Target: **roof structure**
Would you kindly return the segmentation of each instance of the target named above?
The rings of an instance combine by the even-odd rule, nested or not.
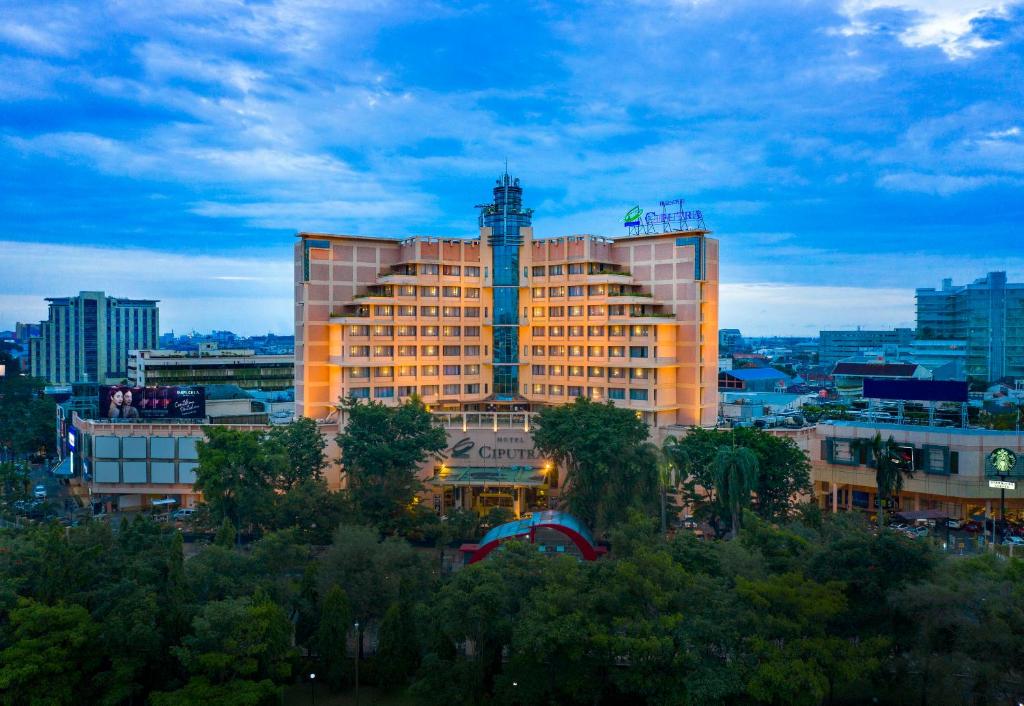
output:
[[[918,368],[917,364],[897,363],[887,363],[881,364],[846,362],[838,362],[833,369],[833,375],[863,376],[872,377],[912,377]]]
[[[776,369],[770,368],[746,368],[721,371],[721,375],[729,376],[742,381],[777,379],[784,379],[788,380],[789,376],[785,373]]]
[[[538,535],[553,531],[563,535],[571,544],[566,545],[579,551],[577,556],[589,561],[595,560],[601,552],[597,548],[590,533],[580,521],[570,514],[558,511],[545,511],[535,513],[530,517],[503,524],[493,528],[483,537],[477,545],[466,545],[464,550],[473,551],[468,563],[474,563],[483,559],[507,540],[521,540],[533,544]],[[542,544],[538,544],[538,548],[544,548]]]
[[[459,467],[451,468],[441,472],[434,478],[434,482],[440,485],[470,487],[499,486],[522,487],[538,487],[544,485],[546,481],[543,469],[526,466],[510,466],[508,467]]]

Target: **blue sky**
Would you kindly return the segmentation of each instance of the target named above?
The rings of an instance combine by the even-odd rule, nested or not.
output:
[[[996,268],[1024,280],[1024,5],[992,0],[858,0],[794,3],[733,2],[461,3],[300,0],[95,0],[85,3],[0,3],[0,329],[45,316],[43,297],[101,288],[114,295],[160,297],[163,329],[228,328],[245,333],[291,330],[291,244],[298,229],[386,235],[475,233],[475,204],[484,201],[505,160],[524,185],[540,237],[586,232],[618,236],[626,209],[680,196],[699,209],[723,244],[721,325],[753,333],[813,334],[821,327],[912,325],[914,286],[936,286],[945,275],[963,283]]]

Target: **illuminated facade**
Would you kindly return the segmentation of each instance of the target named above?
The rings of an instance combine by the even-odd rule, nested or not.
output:
[[[585,396],[634,410],[653,427],[715,425],[717,415],[718,242],[699,229],[612,238],[584,235],[540,239],[533,237],[532,210],[522,208],[522,187],[506,174],[497,181],[491,202],[481,207],[477,238],[414,237],[406,239],[300,233],[295,250],[296,304],[296,409],[298,414],[322,420],[336,419],[338,398],[351,397],[395,404],[416,393],[437,413],[477,416],[450,423],[453,435],[476,428],[529,430],[529,412]],[[493,421],[482,420],[478,413],[494,414]]]

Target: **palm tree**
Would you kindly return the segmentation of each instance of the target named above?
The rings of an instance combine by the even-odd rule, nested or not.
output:
[[[740,517],[741,509],[750,504],[752,492],[756,486],[758,474],[758,461],[755,453],[750,448],[733,446],[723,446],[718,449],[713,462],[714,485],[719,501],[727,508],[731,515],[731,526],[730,537],[735,538],[740,528]]]
[[[883,441],[879,431],[875,436],[871,439],[862,439],[855,442],[855,447],[865,449],[875,467],[877,495],[879,502],[879,528],[885,528],[885,502],[902,490],[904,478],[913,479],[913,470],[901,457],[898,446],[892,436]]]

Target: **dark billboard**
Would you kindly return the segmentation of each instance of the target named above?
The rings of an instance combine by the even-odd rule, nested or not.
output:
[[[183,386],[137,387],[121,385],[119,386],[100,386],[99,417],[105,419],[140,420],[175,419],[201,419],[205,417],[205,389],[200,386]]]
[[[883,379],[865,378],[863,397],[875,399],[915,401],[933,401],[966,402],[968,398],[968,383],[960,381],[942,381],[911,379]]]

